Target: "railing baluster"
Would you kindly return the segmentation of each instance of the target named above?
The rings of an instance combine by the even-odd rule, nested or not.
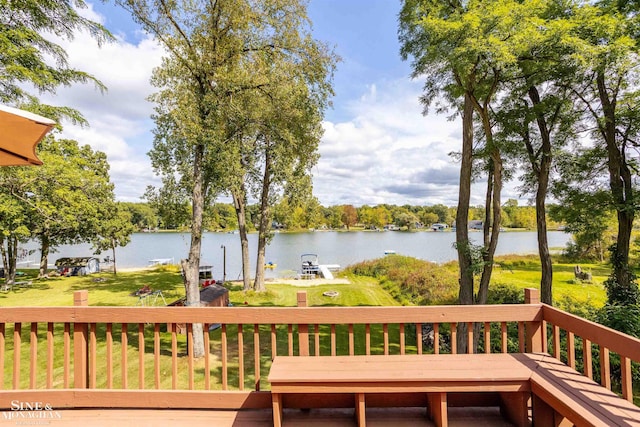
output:
[[[53,388],[54,357],[54,324],[50,322],[47,325],[47,363],[46,386],[47,390]],[[0,326],[0,366],[4,366],[3,354],[4,352],[4,324]],[[3,389],[3,382],[2,373],[0,373],[0,389]]]
[[[203,329],[204,335],[204,346],[205,350],[204,359],[204,372],[205,390],[211,390],[210,379],[210,341],[209,324],[203,324],[204,331]]]
[[[423,354],[423,348],[422,327],[422,323],[418,323],[417,325],[416,323],[416,340],[417,354]]]
[[[348,333],[349,351],[349,355],[353,356],[354,354],[354,349],[355,345],[354,340],[354,328],[353,324],[349,324],[348,327]]]
[[[121,363],[122,389],[128,389],[128,323],[122,323],[121,328]]]
[[[287,334],[288,340],[288,355],[293,357],[294,353],[293,332],[293,326],[292,324],[288,324],[288,336]]]
[[[611,390],[611,383],[610,360],[610,354],[609,349],[600,345],[599,348],[600,370],[601,380],[601,385],[607,389]]]
[[[320,356],[320,334],[319,329],[320,325],[318,324],[317,323],[314,327],[314,352],[315,356]]]
[[[97,385],[97,343],[96,330],[97,326],[95,322],[90,324],[89,337],[90,354],[89,365],[90,372],[89,379],[89,388],[95,389]]]
[[[277,341],[276,326],[275,324],[271,324],[271,360],[272,360],[276,357],[277,353]]]
[[[573,369],[575,369],[575,336],[573,332],[568,332],[567,341],[567,365],[571,367]]]
[[[561,340],[560,334],[560,330],[559,326],[554,324],[552,329],[553,347],[553,355],[556,359],[560,360],[561,356],[560,342]]]
[[[6,344],[5,333],[5,324],[1,322],[0,327],[0,390],[5,390],[4,381],[4,369],[6,356],[5,355],[5,348]]]
[[[507,322],[501,322],[501,353],[507,353],[508,351],[508,327]]]
[[[589,379],[593,379],[592,351],[591,346],[591,341],[587,339],[583,339],[583,355],[584,371],[584,375],[588,377]]]
[[[222,323],[221,328],[221,348],[222,370],[222,389],[227,391],[228,387],[228,353],[227,330],[227,325]],[[273,326],[272,324],[272,337],[273,335]]]
[[[254,384],[254,391],[260,391],[261,369],[260,343],[259,334],[259,324],[254,324]]]
[[[155,322],[154,327],[154,380],[156,389],[160,389],[160,355],[160,324]]]
[[[69,388],[70,374],[70,349],[71,345],[70,332],[70,324],[65,322],[64,329],[63,342],[64,352],[63,361],[64,365],[63,370],[63,386],[65,389]]]
[[[365,326],[365,351],[366,355],[370,355],[371,353],[371,326],[368,322]]]
[[[402,323],[399,325],[400,331],[400,354],[404,355],[405,353],[405,325],[406,324]]]
[[[484,346],[485,354],[487,354],[491,353],[491,323],[489,322],[484,322]]]
[[[13,377],[13,389],[15,390],[20,389],[20,373],[21,351],[21,333],[22,323],[14,323],[14,351],[13,370],[14,368]]]
[[[525,337],[525,326],[524,322],[519,321],[518,324],[518,332],[519,352],[523,354],[526,350]]]
[[[547,322],[543,320],[541,323],[542,331],[542,345],[541,352],[544,353],[548,353],[548,341]]]
[[[106,353],[107,385],[108,390],[113,388],[113,332],[112,334],[113,324],[108,322],[106,329],[106,336],[107,344]]]
[[[38,326],[36,322],[31,322],[30,335],[30,389],[36,389],[37,369],[37,351],[38,343],[37,330]]]
[[[173,323],[171,325],[171,335],[172,357],[172,389],[177,389],[178,373],[178,362],[177,355],[178,351],[177,344],[177,324]]]
[[[451,353],[453,354],[457,354],[457,323],[453,321],[450,325],[451,335]]]
[[[336,326],[335,324],[331,324],[331,329],[330,333],[331,337],[331,355],[334,356],[336,355]]]
[[[194,384],[195,383],[194,376],[194,350],[193,339],[194,335],[193,330],[193,323],[186,323],[187,343],[187,347],[188,379],[188,389],[193,391],[195,387]]]
[[[139,369],[138,388],[142,390],[145,388],[145,366],[144,362],[145,352],[144,323],[138,323],[138,346],[139,360],[139,364],[138,371]]]
[[[440,345],[439,347],[440,342],[439,323],[434,323],[433,326],[433,335],[434,339],[433,343],[434,347],[434,353],[439,355],[440,351]]]
[[[622,394],[625,399],[630,402],[633,402],[633,392],[632,379],[631,360],[627,357],[620,355],[621,372]]]
[[[239,389],[244,391],[244,353],[243,330],[243,324],[238,324],[237,341],[238,339],[238,373]]]
[[[467,322],[466,327],[467,325],[467,353],[470,354],[474,354],[475,350],[473,345],[474,341],[473,339],[474,333],[474,324],[470,322]]]
[[[384,347],[384,355],[389,355],[389,341],[388,324],[384,322],[383,327]]]

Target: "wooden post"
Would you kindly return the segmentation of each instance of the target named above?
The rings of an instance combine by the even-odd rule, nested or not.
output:
[[[74,387],[78,389],[83,389],[88,387],[88,353],[87,349],[88,343],[88,324],[74,323],[73,335],[74,345]],[[88,306],[88,290],[74,291],[74,306],[80,307],[83,306]]]
[[[309,329],[307,324],[298,324],[299,346],[299,356],[309,356],[309,340],[308,329]],[[297,307],[307,307],[307,295],[306,291],[297,291]]]
[[[526,322],[525,327],[525,352],[541,352],[543,347],[542,342],[542,317],[541,319],[542,307],[540,310],[540,315],[538,320],[531,322]],[[525,304],[540,304],[540,297],[539,290],[534,288],[527,288],[524,290],[525,294]]]

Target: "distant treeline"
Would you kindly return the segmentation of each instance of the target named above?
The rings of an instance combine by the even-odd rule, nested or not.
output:
[[[374,206],[365,205],[358,207],[350,205],[323,206],[313,197],[304,204],[293,206],[285,199],[273,207],[272,228],[293,231],[311,229],[382,229],[388,226],[393,226],[405,230],[429,228],[434,224],[445,224],[448,228],[455,225],[456,208],[438,204],[428,206],[398,205],[383,204]],[[121,204],[130,212],[132,224],[140,231],[151,230],[188,230],[190,226],[191,211],[190,204],[171,206],[148,203],[127,203]],[[238,228],[236,213],[232,204],[216,203],[204,209],[204,228],[213,231],[230,231]],[[526,229],[535,229],[536,224],[535,208],[531,206],[519,206],[516,200],[510,199],[502,207],[502,227]],[[247,211],[247,222],[251,228],[259,222],[259,205],[249,205]],[[485,212],[483,205],[470,208],[469,219],[480,223],[483,219]],[[550,229],[559,225],[550,219]]]

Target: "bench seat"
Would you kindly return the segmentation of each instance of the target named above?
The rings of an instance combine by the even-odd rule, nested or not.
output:
[[[474,355],[414,355],[303,357],[277,356],[274,360],[269,374],[274,414],[274,426],[281,426],[283,394],[296,393],[353,393],[358,425],[365,426],[365,396],[369,393],[425,393],[429,415],[438,426],[447,426],[447,392],[498,392],[511,402],[505,408],[512,410],[508,414],[514,424],[524,426],[528,424],[528,406],[531,370],[524,362],[531,359],[520,354],[478,354]]]
[[[566,425],[607,427],[614,426],[633,426],[640,427],[640,408],[627,401],[549,355],[541,360],[536,360],[532,370],[531,381],[533,400],[533,411],[535,424],[545,426],[562,426]]]
[[[352,356],[299,357],[275,357],[270,372],[274,426],[279,427],[282,421],[283,395],[291,393],[319,394],[324,393],[348,393],[354,395],[354,404],[358,425],[365,426],[365,395],[372,393],[425,393],[428,413],[437,426],[447,426],[447,392],[500,392],[508,418],[517,426],[529,426],[529,401],[531,401],[534,426],[602,426],[640,426],[640,408],[625,400],[549,355],[540,353],[507,354]]]

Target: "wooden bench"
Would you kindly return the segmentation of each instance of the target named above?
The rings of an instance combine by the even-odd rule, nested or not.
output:
[[[447,426],[447,392],[499,392],[503,398],[509,401],[505,408],[510,419],[517,426],[528,426],[528,402],[530,398],[530,386],[531,368],[524,362],[536,357],[519,354],[477,354],[473,355],[416,355],[299,357],[277,356],[274,360],[268,377],[271,384],[274,426],[279,427],[282,422],[283,395],[294,393],[349,393],[354,395],[355,414],[359,426],[366,426],[365,406],[367,393],[425,393],[428,413],[437,426]]]
[[[625,400],[551,356],[546,356],[541,360],[535,360],[532,365],[531,386],[533,397],[533,411],[535,424],[545,426],[562,426],[566,425],[607,427],[614,426],[640,426],[640,408]]]

